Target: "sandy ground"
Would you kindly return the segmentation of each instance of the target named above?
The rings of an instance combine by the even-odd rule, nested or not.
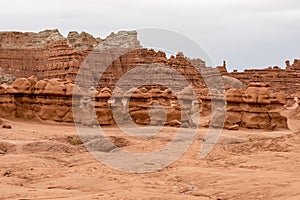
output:
[[[194,142],[183,156],[175,162],[167,167],[152,173],[132,174],[114,170],[97,161],[80,143],[74,126],[68,125],[51,125],[38,122],[13,120],[11,129],[0,129],[0,199],[34,200],[39,199],[147,199],[270,199],[300,199],[300,132],[297,131],[300,126],[300,121],[289,121],[291,130],[270,132],[249,130],[231,131],[223,131],[220,142],[206,158],[200,160],[198,156],[207,129],[199,129]],[[109,135],[114,136],[126,145],[127,149],[133,151],[148,151],[162,146],[172,138],[175,128],[165,128],[163,133],[152,139],[143,140],[125,137],[116,127],[106,127],[105,130]]]

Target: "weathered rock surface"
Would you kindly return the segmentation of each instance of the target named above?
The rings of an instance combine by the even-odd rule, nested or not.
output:
[[[46,30],[38,33],[22,32],[0,32],[0,65],[5,73],[13,75],[20,78],[27,77],[34,75],[40,79],[47,78],[74,78],[72,74],[76,73],[80,65],[80,63],[92,48],[101,42],[101,39],[92,36],[86,33],[76,34],[75,32],[71,32],[67,38],[63,37],[56,28],[55,30]]]
[[[113,33],[103,40],[94,37],[87,33],[70,32],[66,39],[56,30],[47,30],[39,33],[0,32],[0,65],[2,69],[0,81],[8,84],[14,80],[13,85],[0,85],[0,117],[20,117],[29,119],[36,118],[44,121],[67,122],[74,122],[86,121],[86,125],[93,125],[97,121],[101,124],[109,125],[115,123],[112,115],[111,108],[117,112],[124,124],[131,117],[137,124],[158,124],[166,117],[166,124],[176,126],[185,123],[192,125],[192,103],[190,99],[181,99],[176,97],[175,92],[161,85],[143,85],[145,74],[138,71],[132,74],[129,82],[125,82],[126,90],[122,91],[116,99],[112,99],[112,92],[117,82],[124,74],[141,65],[148,66],[155,65],[158,79],[167,84],[174,86],[177,93],[187,87],[186,83],[166,69],[169,67],[183,76],[191,86],[191,90],[195,92],[203,115],[212,114],[214,126],[219,128],[223,123],[224,110],[227,110],[225,125],[231,129],[237,129],[241,127],[265,129],[287,128],[286,118],[282,117],[276,110],[282,109],[284,104],[288,103],[286,94],[290,94],[289,100],[297,96],[296,91],[300,92],[297,81],[300,77],[300,61],[295,59],[293,64],[286,63],[286,70],[275,67],[262,70],[247,70],[240,72],[227,73],[226,63],[216,68],[206,67],[205,62],[199,59],[190,59],[180,53],[167,59],[165,52],[142,48],[138,40],[136,31],[121,31],[117,33]],[[90,68],[86,65],[82,65],[83,61],[96,46],[96,55],[98,50],[108,50],[107,54],[103,54],[94,67]],[[82,74],[78,74],[88,85],[93,84],[96,88],[93,94],[82,92],[89,88],[79,88],[74,84],[80,65],[84,69]],[[85,107],[87,113],[95,109],[97,119],[93,119],[83,113],[79,114],[73,118],[72,107],[72,95],[75,91],[77,98],[75,103],[79,110]],[[103,66],[107,67],[99,81],[97,66]],[[124,115],[124,106],[122,101],[127,99],[130,115]],[[212,103],[220,105],[221,109],[211,112]],[[119,52],[114,49],[125,49],[125,54],[115,57]],[[189,106],[180,108],[179,101],[188,102]],[[167,112],[165,117],[162,112],[156,105],[162,106]],[[130,99],[127,93],[130,89],[133,94]],[[227,106],[225,100],[225,88],[227,92]]]
[[[94,48],[96,44],[98,44],[103,41],[99,38],[95,38],[91,35],[89,33],[83,32],[79,33],[75,31],[70,31],[67,37],[67,39],[69,44],[74,48],[82,51]]]
[[[246,89],[229,89],[227,92],[227,106],[226,110],[227,110],[225,122],[225,127],[230,129],[237,124],[240,128],[241,127],[253,129],[266,129],[270,130],[279,129],[288,129],[287,118],[283,116],[277,111],[272,110],[272,108],[276,107],[277,109],[279,104],[283,108],[284,102],[281,96],[278,95],[278,99],[270,93],[270,85],[262,83],[249,83]],[[276,106],[273,106],[274,103]]]
[[[171,56],[168,60],[164,52],[151,50],[142,48],[138,40],[136,31],[121,31],[117,33],[113,33],[103,40],[94,37],[87,33],[70,32],[66,39],[56,30],[47,30],[38,33],[4,32],[0,33],[0,39],[1,43],[0,50],[0,65],[3,69],[5,73],[10,73],[18,78],[29,77],[33,75],[39,79],[37,80],[58,78],[63,79],[75,80],[77,73],[83,61],[93,48],[97,46],[97,49],[113,49],[114,47],[120,49],[131,49],[130,51],[111,61],[111,57],[114,52],[109,52],[106,59],[104,56],[101,63],[107,68],[99,83],[99,88],[108,87],[113,90],[117,80],[125,73],[139,65],[155,63],[159,63],[172,68],[185,77],[195,88],[198,96],[202,90],[198,88],[207,85],[199,73],[195,68],[195,64],[194,60],[190,60],[180,53],[175,56]],[[98,73],[94,73],[93,69],[89,68],[87,74],[85,74],[87,81],[93,81],[97,77]],[[198,58],[196,67],[205,68],[205,63]],[[209,68],[202,72],[207,76],[211,76],[213,69]]]
[[[239,72],[235,70],[234,72],[225,74],[232,77],[236,78],[241,81],[246,85],[250,83],[251,82],[262,82],[269,83],[270,85],[270,90],[273,92],[283,92],[286,94],[293,94],[297,92],[300,92],[299,82],[300,78],[300,59],[295,59],[292,65],[291,66],[289,61],[286,61],[286,67],[287,68],[283,69],[277,66],[265,68],[266,69],[247,69],[242,72]]]
[[[94,88],[90,88],[90,90],[73,94],[74,84],[68,80],[52,79],[38,80],[34,76],[27,78],[19,78],[15,80],[11,86],[5,85],[0,85],[0,117],[9,118],[40,119],[38,120],[53,122],[73,122],[82,124],[87,126],[91,126],[99,124],[104,125],[110,125],[115,123],[111,108],[121,116],[123,123],[131,119],[138,124],[150,124],[150,121],[154,125],[170,125],[174,126],[184,123],[188,126],[194,125],[191,119],[192,111],[192,101],[191,96],[193,92],[192,88],[187,88],[178,94],[179,101],[175,97],[171,90],[167,88],[154,88],[150,86],[139,88],[133,88],[128,91],[121,92],[116,96],[114,96],[115,100],[111,102],[112,94],[110,89],[106,87],[99,91]],[[162,117],[158,113],[162,113],[166,117]],[[126,105],[128,105],[128,109],[124,109]],[[74,117],[72,108],[75,110]],[[182,101],[181,106],[178,102]]]

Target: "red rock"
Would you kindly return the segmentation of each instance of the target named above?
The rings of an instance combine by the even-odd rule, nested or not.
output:
[[[273,130],[276,128],[281,128],[288,129],[288,126],[286,122],[286,117],[282,116],[277,112],[271,110],[274,109],[283,108],[284,102],[284,96],[282,93],[270,94],[269,84],[259,83],[249,83],[246,90],[238,89],[229,89],[226,94],[227,100],[225,126],[226,128],[234,125],[238,125],[241,127],[255,129],[264,129]]]
[[[50,79],[44,89],[43,94],[46,95],[62,95],[62,96],[66,95],[66,87],[63,81],[59,79]]]
[[[24,78],[17,78],[13,83],[13,85],[12,83],[14,89],[20,93],[25,94],[29,94],[33,93],[34,89],[34,86],[28,79]]]
[[[48,81],[46,80],[40,80],[35,84],[35,88],[34,93],[37,94],[43,94],[44,92],[44,90],[46,86],[48,83]]]
[[[292,65],[291,66],[289,61],[286,61],[286,69],[281,69],[280,67],[276,66],[263,69],[247,69],[242,72],[239,72],[235,71],[231,73],[223,74],[226,75],[231,76],[240,80],[244,83],[247,84],[251,82],[253,82],[270,83],[270,87],[271,91],[278,92],[283,92],[286,94],[293,94],[296,92],[300,92],[300,87],[296,86],[299,82],[300,74],[300,63],[299,59],[295,59]]]
[[[6,74],[10,73],[19,78],[15,80],[12,86],[0,86],[0,115],[28,118],[38,117],[43,120],[62,122],[73,120],[71,107],[72,103],[72,94],[76,97],[75,104],[80,104],[80,98],[84,95],[95,97],[96,113],[100,124],[113,124],[109,101],[113,90],[120,77],[137,66],[145,64],[155,64],[159,78],[167,84],[173,85],[181,89],[186,86],[175,77],[168,77],[169,72],[167,66],[178,72],[190,83],[190,87],[183,96],[185,101],[191,101],[191,91],[195,93],[202,107],[202,113],[210,114],[211,105],[212,101],[224,107],[213,114],[215,128],[221,126],[225,108],[224,99],[225,94],[220,89],[223,83],[216,81],[218,77],[223,79],[225,85],[227,102],[226,108],[227,112],[225,124],[235,127],[273,129],[274,127],[287,128],[284,118],[271,110],[281,108],[286,101],[285,94],[300,91],[297,85],[300,75],[300,61],[295,59],[292,65],[288,62],[285,70],[276,66],[260,70],[247,70],[240,72],[227,73],[226,63],[216,69],[205,66],[205,62],[199,59],[190,59],[185,57],[182,52],[168,59],[164,52],[141,48],[135,31],[114,33],[102,40],[84,32],[80,34],[71,31],[66,39],[56,30],[47,30],[36,34],[32,33],[8,32],[0,33],[0,65]],[[171,90],[161,86],[147,86],[139,87],[144,84],[145,74],[131,76],[126,90],[133,91],[129,102],[128,91],[123,96],[128,99],[130,115],[136,123],[145,124],[150,123],[149,112],[149,106],[156,103],[163,106],[167,113],[167,119],[166,124],[182,120],[190,119],[191,111],[191,102],[185,108],[180,108],[179,104]],[[99,82],[95,82],[98,75],[96,69],[89,69],[86,64],[82,67],[86,77],[87,87],[79,88],[74,82],[82,62],[96,45],[99,51],[114,47],[121,47],[128,52],[115,59],[111,56],[121,54],[115,49],[111,49],[99,59],[97,65],[109,65]],[[97,90],[88,91],[89,83],[94,83]],[[239,80],[248,85],[246,89]],[[129,47],[138,48],[129,51]],[[178,97],[179,101],[183,101],[183,97]],[[212,86],[209,91],[207,85]],[[118,109],[123,108],[120,104]],[[262,82],[269,82],[269,85]],[[184,110],[185,114],[181,115]]]

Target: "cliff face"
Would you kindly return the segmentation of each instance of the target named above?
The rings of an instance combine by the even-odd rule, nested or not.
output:
[[[87,91],[83,91],[71,82],[55,78],[55,79],[38,80],[33,76],[28,78],[17,78],[12,85],[0,85],[0,117],[7,118],[37,119],[47,122],[74,122],[89,126],[97,124],[106,125],[110,125],[115,123],[113,116],[113,112],[118,118],[118,123],[128,123],[130,117],[138,124],[148,124],[159,125],[163,124],[173,126],[180,125],[182,120],[181,111],[185,112],[187,117],[184,122],[187,127],[193,125],[190,115],[192,112],[191,108],[188,104],[186,109],[180,108],[179,101],[184,105],[188,100],[191,105],[191,96],[193,91],[190,87],[180,92],[178,100],[176,100],[171,90],[166,88],[162,90],[157,88],[148,87],[136,88],[132,88],[128,91],[118,90],[118,95],[112,97],[112,93],[110,89],[106,87],[99,90],[91,88]],[[157,104],[164,106],[167,110],[167,119],[164,124],[164,115],[160,109],[156,109]],[[126,108],[122,102],[125,100],[128,102],[128,112],[124,112]],[[97,115],[93,116],[94,112]],[[132,92],[134,93],[128,96]]]
[[[276,94],[270,92],[270,87],[268,84],[260,83],[250,83],[246,89],[229,89],[227,92],[227,110],[225,122],[225,127],[238,126],[246,128],[257,129],[267,129],[271,130],[280,129],[288,129],[287,118],[275,110],[282,109],[284,104],[286,103],[285,98],[280,98],[285,95],[280,93],[274,93]]]
[[[99,87],[102,88],[106,86],[112,89],[122,75],[139,65],[157,63],[169,66],[185,77],[195,88],[198,94],[202,94],[200,88],[205,87],[205,82],[197,70],[192,66],[196,62],[203,70],[205,67],[205,63],[199,59],[197,61],[188,59],[181,53],[168,59],[164,52],[157,51],[142,48],[138,40],[136,31],[121,31],[117,33],[113,33],[103,40],[94,37],[87,33],[70,32],[66,39],[56,30],[47,30],[38,33],[4,32],[0,33],[0,39],[1,43],[0,50],[0,65],[4,72],[11,74],[17,77],[29,77],[33,75],[39,79],[52,78],[57,78],[74,81],[77,75],[78,70],[86,56],[91,52],[94,47],[101,49],[125,49],[130,48],[134,50],[128,52],[112,61],[99,82]],[[97,78],[92,76],[97,73],[88,68],[87,77],[88,81]],[[214,74],[215,69],[207,68],[204,73],[206,75]],[[108,53],[100,62],[105,62],[111,59],[112,54]],[[170,81],[166,79],[166,82]]]
[[[157,52],[147,49],[142,49],[137,38],[137,33],[134,31],[122,31],[110,34],[106,39],[95,38],[91,35],[87,33],[70,32],[66,38],[61,35],[58,30],[46,30],[38,33],[6,32],[0,32],[0,66],[2,69],[2,74],[9,74],[18,77],[28,77],[34,75],[39,79],[50,78],[57,78],[75,80],[79,68],[83,61],[93,48],[97,46],[102,49],[115,47],[122,48],[134,47],[136,49],[121,56],[113,61],[111,65],[104,74],[103,79],[100,80],[99,87],[107,86],[113,88],[116,82],[122,75],[136,66],[141,64],[158,63],[164,64],[174,68],[195,86],[198,94],[201,94],[201,87],[206,85],[192,65],[190,60],[186,58],[181,54],[167,59],[164,52]],[[296,92],[300,92],[300,87],[298,87],[300,76],[300,60],[295,59],[293,63],[286,61],[286,68],[282,69],[278,67],[271,67],[264,69],[257,70],[253,69],[242,72],[236,72],[228,73],[226,69],[226,62],[221,66],[217,67],[221,74],[236,78],[241,81],[246,85],[252,82],[266,82],[270,84],[271,91],[278,92],[282,91],[288,94],[292,94]],[[201,60],[202,68],[205,68],[205,63]],[[211,73],[214,74],[213,69],[207,74]]]
[[[216,68],[206,67],[205,62],[199,59],[188,59],[181,53],[167,58],[165,52],[142,48],[137,38],[137,31],[121,31],[115,34],[113,33],[103,40],[86,33],[70,32],[66,39],[56,30],[47,30],[38,33],[0,32],[0,80],[4,83],[11,83],[17,77],[12,86],[0,85],[0,117],[12,117],[35,118],[48,121],[67,122],[76,121],[72,115],[72,91],[76,77],[85,76],[82,80],[96,85],[96,90],[100,96],[96,96],[96,110],[98,121],[102,120],[99,124],[112,124],[113,120],[108,101],[111,96],[111,92],[115,87],[118,80],[126,73],[141,65],[155,65],[158,79],[164,83],[177,87],[178,91],[183,90],[186,86],[183,82],[167,70],[165,66],[177,71],[181,75],[190,83],[199,100],[202,99],[202,114],[209,114],[211,110],[211,101],[216,100],[213,95],[217,95],[220,101],[228,112],[226,125],[238,127],[272,129],[278,128],[287,128],[286,119],[271,110],[282,106],[285,102],[279,100],[286,98],[285,94],[293,94],[300,91],[299,83],[300,75],[300,60],[294,60],[293,65],[286,61],[286,70],[275,67],[259,70],[246,70],[242,72],[236,72],[228,73],[226,69],[226,63]],[[160,99],[158,103],[166,107],[168,111],[168,124],[179,124],[180,109],[171,106],[170,102],[174,100],[174,96],[168,96],[167,88],[157,85],[145,85],[141,88],[147,75],[143,71],[130,75],[125,92],[135,88],[139,88],[129,104],[131,116],[138,124],[150,124],[151,108],[153,101]],[[94,63],[92,68],[86,67],[84,60],[94,53],[98,56],[97,51],[108,50]],[[222,86],[218,79],[222,73],[225,89],[230,91],[227,95],[227,108],[223,98],[226,94],[220,93]],[[99,82],[97,79],[99,72],[99,65],[107,66]],[[152,114],[158,124],[162,119],[154,117],[160,116],[159,111],[154,108]],[[250,82],[269,82],[268,88],[260,84],[251,86]],[[251,101],[263,96],[273,100]],[[257,118],[266,124],[256,127]],[[217,118],[224,113],[211,113]],[[186,110],[186,122],[191,111]],[[123,49],[127,52],[120,55],[119,49]],[[117,104],[111,106],[119,112]],[[82,73],[78,73],[80,66],[84,69]],[[277,91],[278,97],[270,94]],[[207,90],[209,85],[211,91]],[[285,124],[280,127],[280,123]],[[231,88],[240,88],[231,90]],[[90,124],[94,122],[86,122]]]
[[[92,48],[101,42],[101,39],[92,36],[84,32],[80,34],[73,32],[69,33],[68,38],[64,38],[59,32],[58,30],[46,30],[38,33],[6,32],[0,32],[0,66],[4,72],[11,74],[17,77],[27,77],[34,75],[41,79],[44,78],[51,78],[55,77],[66,78],[72,77],[73,71],[79,68],[80,63]]]
[[[300,59],[295,59],[292,65],[291,63],[291,66],[289,61],[286,61],[286,68],[282,69],[277,66],[267,68],[263,69],[247,69],[243,71],[245,72],[239,72],[235,71],[226,75],[228,75],[238,79],[242,81],[243,83],[248,84],[251,82],[262,82],[269,83],[271,91],[276,92],[283,92],[287,94],[294,94],[298,92],[300,92],[299,82],[300,78]]]
[[[55,30],[48,30],[42,31],[38,33],[28,32],[0,32],[0,43],[1,41],[0,47],[3,49],[29,49],[44,48],[51,42],[65,39],[59,32],[56,28]]]

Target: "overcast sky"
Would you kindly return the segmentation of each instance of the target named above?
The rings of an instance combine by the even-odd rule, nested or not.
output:
[[[112,32],[150,27],[167,29],[179,32],[189,37],[203,47],[216,65],[220,65],[223,60],[227,60],[228,69],[260,68],[276,65],[284,66],[284,60],[289,59],[300,58],[300,0],[294,0],[173,0],[169,1],[163,0],[70,0],[11,0],[0,2],[0,30],[35,31],[58,28],[64,36],[71,30],[85,31],[99,37],[104,38]]]

